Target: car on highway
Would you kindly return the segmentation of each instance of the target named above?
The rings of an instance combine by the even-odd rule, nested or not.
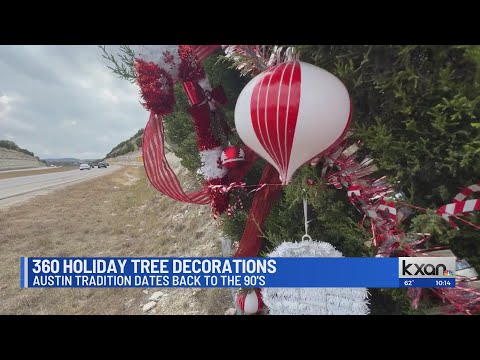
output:
[[[97,165],[98,168],[103,168],[101,167],[106,168],[107,168],[107,165],[103,162],[99,162]]]
[[[84,163],[82,164],[81,164],[79,168],[81,169],[79,170],[90,170],[91,168],[89,164]]]
[[[107,162],[104,162],[104,165],[105,163],[107,167],[111,165]]]

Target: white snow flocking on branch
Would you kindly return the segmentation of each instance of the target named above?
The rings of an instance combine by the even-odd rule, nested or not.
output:
[[[261,290],[264,303],[268,306],[270,315],[365,315],[369,313],[368,302],[368,292],[366,288],[264,288]],[[284,242],[268,255],[270,257],[343,257],[343,254],[335,249],[331,244],[324,242],[312,240],[303,240],[295,243],[291,242]]]
[[[181,60],[178,51],[178,45],[132,45],[131,48],[135,51],[136,57],[143,60],[147,62],[152,62],[169,73],[172,77],[174,82],[178,81],[179,71]]]
[[[202,165],[200,169],[200,173],[204,176],[206,180],[210,180],[214,179],[221,178],[226,175],[226,169],[219,165],[220,158],[223,150],[221,147],[216,147],[212,149],[204,150],[200,151],[200,157]]]

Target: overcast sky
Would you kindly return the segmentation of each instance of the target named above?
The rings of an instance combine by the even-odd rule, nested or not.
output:
[[[0,46],[0,139],[12,140],[20,146],[33,152],[41,158],[50,158],[71,157],[83,159],[102,158],[118,143],[130,137],[139,129],[144,127],[148,118],[148,113],[141,105],[138,87],[125,80],[119,79],[105,66],[106,62],[101,56],[102,52],[97,46],[37,46]]]

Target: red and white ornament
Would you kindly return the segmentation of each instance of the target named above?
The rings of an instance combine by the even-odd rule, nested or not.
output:
[[[262,296],[259,288],[248,292],[244,292],[237,294],[237,303],[243,313],[247,315],[251,315],[255,314],[259,312],[263,306]]]
[[[221,162],[223,167],[229,170],[237,168],[245,161],[245,153],[242,148],[233,146],[230,146],[223,151],[221,155]]]
[[[300,166],[324,152],[342,139],[348,128],[351,117],[351,104],[348,91],[339,79],[330,73],[313,65],[298,61],[290,61],[278,65],[260,74],[250,81],[242,91],[237,101],[235,112],[235,121],[237,132],[244,143],[275,167],[278,171],[283,184],[287,184],[295,172]]]

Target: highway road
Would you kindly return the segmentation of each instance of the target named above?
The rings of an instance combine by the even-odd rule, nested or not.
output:
[[[77,169],[68,171],[27,176],[3,179],[0,179],[0,207],[26,200],[30,197],[46,193],[50,191],[83,181],[105,175],[113,172],[121,168],[121,166],[116,165],[112,165],[107,168],[94,168],[90,170],[81,170]]]

